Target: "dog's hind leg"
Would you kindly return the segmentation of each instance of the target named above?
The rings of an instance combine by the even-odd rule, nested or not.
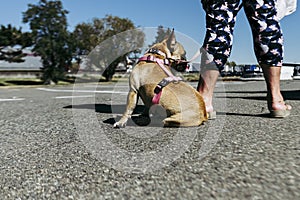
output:
[[[178,113],[173,115],[169,117],[168,117],[163,120],[164,126],[165,127],[180,127],[182,119],[182,114],[180,113]]]
[[[164,127],[193,127],[198,126],[202,124],[203,120],[198,119],[197,116],[199,115],[194,115],[188,112],[184,112],[182,113],[178,113],[171,116],[163,120],[164,123]]]
[[[137,91],[131,89],[128,94],[127,100],[127,104],[126,109],[121,119],[117,122],[114,125],[115,128],[121,128],[125,127],[128,120],[131,116],[136,106],[138,98],[138,94]]]

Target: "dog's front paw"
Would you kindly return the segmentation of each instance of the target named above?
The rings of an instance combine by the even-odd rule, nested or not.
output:
[[[126,122],[123,122],[119,121],[117,122],[112,126],[115,128],[124,128],[126,126]]]

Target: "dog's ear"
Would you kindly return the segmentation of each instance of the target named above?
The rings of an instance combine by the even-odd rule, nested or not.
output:
[[[171,33],[167,39],[167,45],[171,52],[173,52],[176,44],[176,39],[175,35],[174,28],[173,28]]]

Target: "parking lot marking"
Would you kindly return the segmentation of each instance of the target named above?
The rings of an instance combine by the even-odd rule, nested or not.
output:
[[[62,89],[58,89],[42,88],[37,88],[37,90],[39,90],[49,92],[69,92],[74,93],[72,92],[81,93],[91,93],[108,94],[127,94],[128,92],[117,91],[111,90],[93,90],[95,91],[89,90],[74,90]]]
[[[13,98],[9,99],[0,99],[0,102],[4,102],[13,101],[22,101],[26,99],[23,98]]]
[[[83,95],[81,96],[58,96],[54,98],[57,99],[66,99],[81,98],[91,98],[96,96],[92,95]]]

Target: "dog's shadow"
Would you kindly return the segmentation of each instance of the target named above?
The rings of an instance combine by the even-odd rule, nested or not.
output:
[[[118,116],[115,118],[109,118],[103,121],[103,123],[110,124],[112,125],[121,118],[121,116],[124,112],[126,108],[126,104],[120,105],[122,104],[117,105],[101,104],[83,104],[79,105],[69,105],[62,108],[69,109],[94,109],[96,113],[115,114]],[[131,118],[133,120],[129,120],[127,126],[135,125],[142,126],[147,126],[150,124],[151,120],[148,116],[144,115],[146,108],[144,105],[137,105],[135,109]]]

